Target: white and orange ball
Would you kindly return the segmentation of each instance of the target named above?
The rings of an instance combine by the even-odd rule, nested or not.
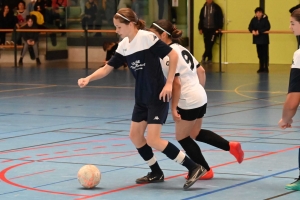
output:
[[[101,177],[101,173],[99,169],[96,166],[92,165],[86,165],[82,167],[81,167],[79,171],[78,172],[77,177],[80,184],[85,188],[93,188],[99,184]]]

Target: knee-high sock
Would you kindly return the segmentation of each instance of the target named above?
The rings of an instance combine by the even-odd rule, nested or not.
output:
[[[174,145],[172,143],[168,142],[168,144],[166,148],[164,149],[162,153],[164,153],[167,157],[184,166],[190,171],[196,168],[197,166],[198,165],[189,158],[181,151]]]
[[[203,155],[200,148],[194,140],[189,136],[189,137],[183,139],[179,141],[178,141],[183,148],[186,152],[186,153],[192,160],[198,164],[202,165],[208,172],[210,169],[210,168]]]
[[[201,129],[197,137],[196,136],[196,140],[202,142],[206,143],[223,150],[228,151],[230,150],[229,141],[225,140],[224,138],[209,130]]]
[[[158,164],[154,155],[151,147],[147,144],[146,144],[142,147],[137,149],[142,158],[147,162],[150,168],[153,173],[162,173],[162,171]]]

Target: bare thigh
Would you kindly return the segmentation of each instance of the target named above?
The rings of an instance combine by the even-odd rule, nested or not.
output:
[[[179,141],[189,136],[190,136],[192,130],[194,126],[196,120],[193,121],[181,120],[178,122],[176,122],[176,140]]]
[[[194,126],[193,126],[191,131],[190,134],[191,138],[195,139],[199,134],[200,130],[201,130],[203,118],[199,118],[201,119],[196,119]]]

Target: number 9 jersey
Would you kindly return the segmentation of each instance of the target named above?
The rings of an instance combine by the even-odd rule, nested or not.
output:
[[[199,82],[197,72],[197,68],[200,67],[200,64],[195,58],[187,49],[180,45],[176,43],[172,43],[170,46],[177,52],[178,56],[178,62],[176,71],[176,75],[180,77],[181,85],[181,92],[178,107],[182,109],[192,109],[200,107],[207,103],[207,96],[205,90]],[[169,57],[167,56],[161,59],[161,63],[163,71],[165,77],[167,77],[169,70]]]

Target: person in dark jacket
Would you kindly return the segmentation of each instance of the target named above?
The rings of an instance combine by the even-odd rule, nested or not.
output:
[[[85,31],[87,25],[88,27],[88,29],[93,29],[94,23],[95,19],[96,21],[96,17],[97,11],[98,11],[97,6],[94,1],[95,0],[88,0],[88,1],[85,5],[85,12],[84,16],[82,20],[82,27]]]
[[[292,15],[292,12],[299,8],[300,8],[300,4],[299,4],[295,6],[290,9],[289,11]],[[296,47],[300,48],[300,36],[296,36],[298,44],[298,46]]]
[[[269,34],[264,33],[264,32],[269,31],[271,27],[269,22],[268,17],[264,12],[264,8],[259,7],[255,9],[255,15],[252,19],[249,25],[248,29],[253,36],[253,44],[256,44],[257,52],[259,60],[259,68],[257,72],[258,73],[264,72],[267,73],[269,72],[268,65],[269,67]]]
[[[217,30],[221,30],[223,26],[223,15],[222,10],[219,5],[213,2],[213,0],[206,0],[206,2],[202,8],[200,12],[198,27],[199,33],[204,36],[205,50],[205,51],[202,57],[202,63],[206,61],[206,57],[208,62],[211,62],[212,58],[212,50],[216,37],[216,32]]]
[[[34,48],[33,49],[37,65],[39,65],[41,64],[38,53],[38,45],[39,33],[37,32],[22,32],[22,34],[21,34],[24,44],[24,45],[19,62],[20,67],[23,63],[23,58],[30,47]],[[36,17],[32,15],[28,15],[26,18],[27,24],[22,28],[25,29],[37,29],[36,18]]]
[[[17,19],[14,15],[14,14],[10,9],[8,5],[4,5],[2,10],[0,14],[0,29],[13,29],[15,24],[17,23]],[[0,44],[5,44],[6,42],[6,32],[0,32]]]

